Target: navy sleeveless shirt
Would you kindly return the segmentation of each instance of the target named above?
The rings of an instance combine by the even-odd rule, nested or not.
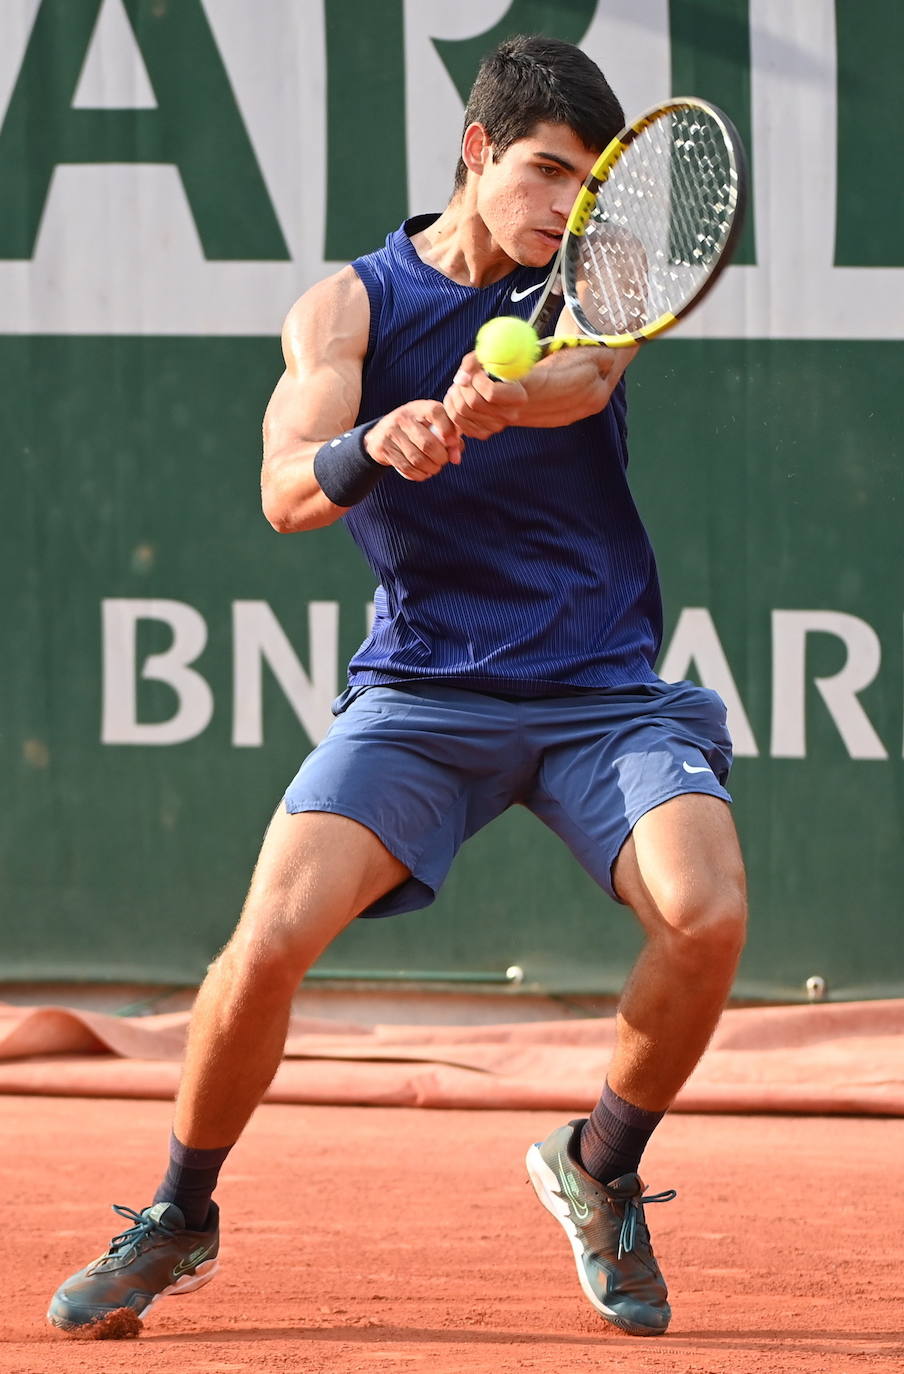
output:
[[[563,428],[510,427],[488,440],[466,439],[462,460],[422,483],[409,482],[390,469],[370,494],[343,518],[378,579],[372,633],[352,658],[349,670],[350,697],[365,686],[415,680],[448,682],[482,691],[528,696],[657,681],[653,666],[661,640],[661,603],[654,556],[627,485],[626,399],[623,379],[603,412]],[[410,239],[436,216],[411,219],[388,237],[384,248],[352,263],[369,296],[371,320],[358,424],[379,417],[412,399],[443,399],[464,354],[471,350],[480,324],[500,314],[530,316],[549,270],[520,267],[493,285],[477,289],[452,281],[419,259]]]

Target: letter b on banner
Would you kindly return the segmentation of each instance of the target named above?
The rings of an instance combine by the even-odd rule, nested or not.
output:
[[[213,715],[214,701],[209,683],[190,665],[203,652],[207,641],[207,626],[201,614],[192,606],[174,600],[110,599],[103,601],[103,700],[101,737],[104,744],[171,745],[181,743],[202,733]],[[137,718],[137,626],[141,619],[159,620],[171,626],[174,640],[166,651],[149,655],[141,665],[140,677],[165,683],[177,694],[178,706],[175,714],[163,722],[140,723]]]

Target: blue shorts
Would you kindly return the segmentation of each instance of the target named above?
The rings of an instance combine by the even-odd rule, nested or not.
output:
[[[453,686],[413,684],[365,689],[335,720],[324,740],[309,754],[284,796],[287,812],[332,812],[354,819],[372,831],[412,876],[361,914],[380,917],[425,907],[434,900],[461,844],[513,804],[522,804],[561,837],[588,873],[615,899],[611,868],[638,818],[663,802],[683,793],[704,793],[730,801],[724,786],[732,760],[724,703],[716,693],[689,682],[656,682],[553,698],[509,700]]]

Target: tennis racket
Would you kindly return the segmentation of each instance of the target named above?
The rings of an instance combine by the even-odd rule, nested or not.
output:
[[[701,301],[729,262],[742,228],[747,182],[746,159],[738,132],[722,110],[698,98],[676,98],[648,110],[616,136],[597,160],[574,204],[548,285],[530,320],[540,339],[540,358],[563,348],[592,345],[614,348],[642,343],[670,329]],[[579,337],[547,337],[564,302],[583,334]]]

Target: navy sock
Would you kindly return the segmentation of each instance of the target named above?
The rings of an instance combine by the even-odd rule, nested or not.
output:
[[[642,1154],[650,1137],[665,1113],[648,1111],[630,1104],[616,1094],[606,1081],[600,1100],[582,1129],[579,1148],[581,1164],[588,1173],[600,1182],[607,1183],[626,1174],[637,1172]]]
[[[211,1197],[216,1187],[220,1170],[232,1147],[228,1146],[216,1149],[197,1149],[184,1146],[173,1133],[170,1139],[170,1158],[167,1171],[154,1197],[154,1202],[172,1202],[184,1215],[187,1230],[204,1230],[210,1207]]]

